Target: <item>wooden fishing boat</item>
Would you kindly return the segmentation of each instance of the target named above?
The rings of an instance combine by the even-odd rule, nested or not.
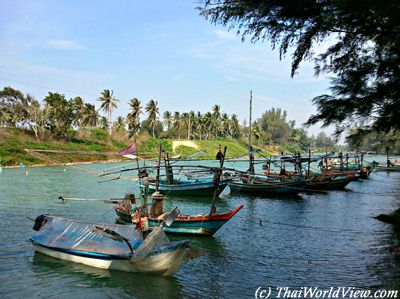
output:
[[[210,179],[181,180],[176,180],[170,181],[164,180],[160,180],[157,187],[157,179],[149,179],[148,184],[145,189],[145,187],[141,181],[140,186],[143,192],[145,191],[148,194],[157,191],[163,194],[174,195],[187,195],[198,196],[211,195],[214,193],[215,187],[214,181],[211,177]],[[226,178],[222,178],[218,185],[218,193],[222,191],[229,183],[230,179]]]
[[[359,174],[356,173],[346,174],[324,173],[319,174],[314,174],[308,182],[307,185],[307,189],[312,190],[327,190],[340,189],[346,186],[351,182],[359,179]]]
[[[113,224],[95,224],[46,215],[42,215],[37,217],[33,228],[36,232],[30,239],[36,251],[55,258],[79,263],[98,268],[131,272],[142,272],[158,274],[165,276],[171,276],[181,267],[189,241],[170,242],[160,227],[153,230],[144,240],[143,233],[132,226]]]
[[[285,180],[281,178],[271,178],[267,176],[256,175],[252,175],[247,178],[243,175],[241,179],[232,180],[229,184],[232,192],[240,192],[257,194],[274,195],[292,194],[296,194],[305,190],[307,186],[308,180],[306,179],[292,179],[288,178]]]
[[[209,215],[205,214],[189,215],[180,214],[176,217],[174,222],[168,227],[163,227],[164,231],[168,233],[179,234],[207,235],[212,236],[242,208],[244,204],[241,204],[234,209],[225,213],[216,213]],[[126,210],[122,204],[115,205],[115,210],[117,217],[116,222],[124,224],[132,224],[131,212]],[[164,215],[156,218],[146,217],[149,229],[153,229],[159,226],[163,220]]]

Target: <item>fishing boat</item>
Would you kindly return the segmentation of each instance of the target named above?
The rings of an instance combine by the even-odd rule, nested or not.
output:
[[[161,180],[157,181],[156,179],[149,179],[148,183],[145,188],[142,181],[140,185],[143,191],[146,189],[146,193],[152,193],[157,191],[163,194],[176,195],[186,195],[197,196],[212,195],[214,192],[215,186],[213,178],[203,179],[179,180],[171,180],[173,181]],[[218,185],[218,193],[220,192],[227,186],[231,179],[229,178],[222,178]]]
[[[351,182],[359,179],[360,175],[357,173],[346,173],[342,174],[328,173],[322,173],[318,174],[313,174],[307,184],[307,190],[328,190],[341,189],[348,185]]]
[[[259,175],[250,175],[246,176],[242,176],[242,178],[233,180],[228,184],[232,192],[238,192],[258,194],[273,195],[296,194],[300,192],[305,191],[308,183],[308,179],[298,179],[288,178],[284,179],[275,177],[276,178],[272,178],[267,176]]]
[[[223,157],[220,162],[220,167],[200,167],[202,172],[211,172],[213,178],[207,181],[207,191],[213,193],[211,207],[209,214],[202,214],[190,215],[178,214],[173,224],[163,229],[168,233],[183,234],[208,235],[213,235],[241,209],[244,205],[239,205],[233,210],[223,213],[216,213],[216,199],[220,191],[221,186],[226,186],[228,180],[224,180],[224,184],[220,184],[223,179],[221,179],[223,163],[227,148],[224,147]],[[152,183],[144,172],[139,173],[140,180],[140,184],[143,188],[153,191],[151,198],[151,204],[147,204],[147,194],[150,193],[145,191],[141,194],[144,201],[143,206],[131,208],[136,205],[135,196],[131,194],[125,197],[123,201],[116,202],[114,209],[117,215],[117,223],[142,225],[142,220],[146,222],[145,226],[151,229],[158,227],[163,219],[169,215],[163,212],[163,202],[166,196],[165,194],[170,195],[172,190],[163,189],[159,179],[160,173],[161,147],[158,161],[157,174],[153,184],[154,187],[150,187]],[[203,195],[205,187],[199,189],[197,182],[188,185],[192,186],[192,191]],[[172,176],[172,168],[166,159],[165,169],[166,175],[169,180]],[[170,185],[171,189],[177,185]]]
[[[131,272],[142,272],[170,276],[177,272],[181,265],[185,256],[189,241],[170,242],[161,228],[155,228],[145,239],[143,232],[132,226],[113,224],[96,224],[64,218],[46,215],[41,215],[36,218],[33,229],[37,232],[29,239],[36,251],[55,258],[82,264],[98,268]],[[174,211],[171,216],[176,216]],[[170,225],[171,219],[168,219]]]
[[[243,206],[243,203],[234,209],[225,213],[200,214],[192,215],[179,214],[175,219],[175,220],[169,227],[165,226],[163,228],[165,232],[173,234],[186,234],[212,236],[240,210]],[[133,221],[138,226],[138,220],[132,220],[137,219],[137,215],[132,214],[131,210],[127,208],[123,201],[115,205],[114,208],[117,215],[116,222],[123,224],[132,224]],[[150,230],[159,227],[163,220],[168,215],[163,214],[158,217],[145,217],[146,224]]]

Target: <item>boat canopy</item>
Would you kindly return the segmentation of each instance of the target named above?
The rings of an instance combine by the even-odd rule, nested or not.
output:
[[[127,243],[122,238],[126,238],[132,246],[134,250],[140,247],[143,241],[142,232],[137,230],[134,226],[129,226],[113,224],[96,224],[78,221],[64,218],[45,215],[37,216],[34,228],[37,232],[31,237],[31,241],[47,247],[103,254],[122,256],[126,256],[132,253]]]

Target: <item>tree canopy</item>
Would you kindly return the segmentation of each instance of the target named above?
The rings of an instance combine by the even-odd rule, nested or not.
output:
[[[205,0],[199,8],[201,15],[215,24],[222,24],[230,29],[237,28],[237,32],[243,39],[248,38],[253,42],[269,40],[274,48],[279,48],[280,59],[293,48],[291,76],[297,73],[301,61],[314,59],[316,76],[323,72],[331,74],[330,93],[315,97],[312,101],[317,107],[317,113],[309,118],[305,125],[311,125],[321,121],[323,126],[336,125],[336,133],[340,134],[357,123],[357,135],[362,135],[373,131],[386,133],[392,130],[399,131],[400,127],[400,58],[400,2],[396,0],[367,0],[361,1],[343,0]],[[332,44],[323,54],[315,55],[316,46],[323,41]]]

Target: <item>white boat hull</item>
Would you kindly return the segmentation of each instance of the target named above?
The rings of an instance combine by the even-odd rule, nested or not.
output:
[[[81,256],[77,254],[65,252],[43,246],[39,244],[33,244],[35,250],[43,254],[59,259],[79,263],[98,268],[112,270],[117,270],[127,272],[139,272],[154,273],[166,276],[170,276],[177,272],[182,262],[186,252],[186,246],[184,245],[170,251],[157,253],[157,254],[150,255],[139,261],[131,261],[128,257],[124,258],[118,257],[100,258]]]

